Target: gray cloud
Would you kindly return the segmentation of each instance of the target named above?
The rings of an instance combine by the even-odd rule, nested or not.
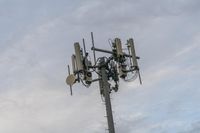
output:
[[[138,55],[141,56],[140,64],[144,85],[139,86],[137,82],[131,83],[125,83],[121,82],[119,93],[112,94],[116,121],[116,130],[119,132],[157,133],[181,132],[190,131],[195,133],[198,129],[198,126],[186,126],[199,120],[199,104],[198,77],[200,73],[199,68],[199,41],[200,32],[198,28],[199,22],[199,1],[195,0],[190,1],[176,0],[158,1],[154,0],[148,1],[141,1],[137,0],[133,1],[115,1],[111,0],[105,1],[92,1],[88,0],[83,2],[78,1],[72,2],[62,0],[57,2],[49,1],[0,1],[1,30],[0,45],[0,80],[2,81],[0,85],[0,121],[0,132],[7,133],[24,133],[29,132],[48,133],[63,132],[84,133],[97,133],[104,132],[107,127],[104,115],[104,107],[101,102],[97,85],[94,85],[90,88],[85,89],[79,85],[74,85],[74,97],[69,97],[69,90],[65,84],[65,80],[67,72],[66,66],[70,61],[70,56],[73,52],[73,42],[77,41],[81,41],[82,37],[86,38],[88,50],[90,46],[89,31],[95,32],[95,42],[98,47],[110,48],[106,39],[118,36],[122,38],[124,43],[126,38],[134,36]]]
[[[189,130],[181,132],[179,133],[198,133],[200,130],[200,122],[199,121],[197,122],[192,123],[191,128]]]

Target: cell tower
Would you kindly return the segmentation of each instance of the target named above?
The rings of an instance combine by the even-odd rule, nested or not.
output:
[[[73,72],[74,73],[70,74],[70,68],[68,64],[68,71],[69,75],[66,80],[66,82],[70,87],[70,91],[72,96],[72,85],[78,82],[79,83],[81,82],[84,86],[88,87],[94,82],[99,82],[100,95],[104,98],[105,102],[107,118],[108,128],[109,133],[115,133],[115,131],[113,119],[112,109],[110,97],[110,93],[113,91],[117,92],[118,90],[119,78],[123,79],[125,81],[132,81],[139,77],[140,84],[142,84],[137,59],[140,59],[139,58],[136,54],[134,44],[134,42],[132,38],[128,39],[125,45],[128,48],[124,49],[122,48],[122,44],[120,38],[116,38],[113,40],[110,39],[109,42],[111,45],[112,49],[111,51],[103,49],[96,48],[94,44],[94,40],[93,33],[91,33],[92,44],[92,48],[91,49],[93,52],[94,60],[92,65],[92,61],[88,58],[89,53],[86,51],[84,38],[83,41],[83,50],[80,46],[79,42],[75,42],[74,44],[75,54],[72,55],[72,64]],[[106,53],[111,55],[108,57],[104,56],[96,59],[96,55],[95,53],[96,51]],[[98,76],[94,78],[92,73],[96,73]],[[114,85],[111,84],[111,82],[114,82]],[[126,50],[128,52],[123,52]]]

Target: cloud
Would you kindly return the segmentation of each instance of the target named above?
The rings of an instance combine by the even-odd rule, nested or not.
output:
[[[95,32],[95,42],[97,47],[108,49],[107,39],[119,36],[125,43],[125,39],[133,36],[135,38],[137,53],[141,58],[139,62],[141,67],[142,78],[144,83],[141,87],[136,82],[132,83],[125,83],[121,82],[119,93],[112,93],[113,101],[114,116],[116,119],[116,129],[118,132],[161,133],[189,131],[194,132],[198,130],[198,126],[186,126],[198,120],[200,111],[196,109],[199,99],[198,83],[199,67],[200,64],[198,59],[199,51],[199,32],[198,28],[199,22],[199,1],[195,0],[189,1],[178,0],[174,1],[169,0],[160,2],[155,0],[147,1],[123,1],[121,0],[95,1],[88,0],[83,2],[77,1],[73,2],[65,1],[52,2],[42,1],[16,2],[6,1],[1,1],[0,15],[3,17],[1,24],[2,33],[0,49],[0,80],[3,81],[0,85],[0,126],[0,132],[7,133],[22,133],[29,132],[48,133],[63,132],[84,133],[97,133],[104,132],[107,127],[104,110],[99,93],[98,87],[96,84],[91,87],[86,89],[78,85],[74,86],[74,97],[69,96],[69,90],[66,86],[65,81],[67,71],[66,67],[68,62],[70,62],[70,56],[73,52],[73,43],[85,37],[88,49],[90,48],[89,31]]]
[[[180,132],[181,133],[189,133],[187,132],[192,133],[198,133],[200,129],[200,124],[198,120],[197,122],[195,122],[192,124],[190,129],[186,131]]]

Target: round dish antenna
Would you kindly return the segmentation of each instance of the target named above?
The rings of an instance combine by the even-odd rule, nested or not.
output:
[[[76,79],[76,78],[74,74],[69,75],[66,79],[66,81],[67,85],[73,86],[72,85],[75,83]]]

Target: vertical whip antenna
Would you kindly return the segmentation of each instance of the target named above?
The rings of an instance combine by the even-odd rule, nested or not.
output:
[[[140,71],[138,69],[138,74],[140,83],[142,86],[141,74],[140,76]]]

